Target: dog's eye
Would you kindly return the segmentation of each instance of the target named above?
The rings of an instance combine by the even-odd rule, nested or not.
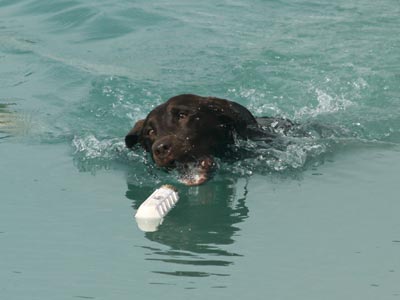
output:
[[[149,129],[147,133],[149,136],[154,136],[155,134],[156,133],[154,129]]]
[[[181,112],[178,113],[178,118],[179,120],[184,119],[187,117],[187,113]]]

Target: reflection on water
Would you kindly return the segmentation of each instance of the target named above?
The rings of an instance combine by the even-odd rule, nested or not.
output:
[[[30,133],[32,133],[32,128],[33,124],[32,119],[32,115],[28,113],[22,112],[16,108],[16,103],[9,100],[0,98],[0,142],[6,139],[13,137],[21,137],[26,136]]]
[[[166,217],[156,232],[150,232],[144,233],[147,239],[167,247],[143,247],[149,251],[146,260],[167,263],[163,265],[163,270],[154,270],[155,273],[177,276],[195,277],[218,276],[229,276],[221,268],[221,272],[214,272],[215,267],[225,267],[232,264],[233,257],[242,256],[237,252],[232,252],[224,247],[234,243],[239,230],[236,225],[248,217],[248,209],[245,205],[247,180],[243,179],[237,182],[227,179],[211,181],[204,185],[196,187],[178,186],[180,199],[177,205]],[[140,205],[153,191],[155,187],[146,187],[128,183],[127,197],[133,201],[133,207],[136,211]],[[208,267],[214,271],[204,271]]]
[[[9,108],[10,104],[5,104],[0,103],[0,140],[3,139],[10,137],[12,135],[12,131],[14,126],[13,115]]]

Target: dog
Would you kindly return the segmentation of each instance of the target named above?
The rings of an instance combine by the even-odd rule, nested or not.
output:
[[[294,125],[288,119],[267,117],[257,118],[245,107],[235,102],[214,97],[204,97],[192,94],[183,94],[171,98],[164,103],[156,107],[148,114],[146,118],[138,121],[125,137],[126,148],[132,148],[136,145],[141,145],[151,156],[156,165],[167,170],[177,169],[180,175],[180,181],[187,185],[199,185],[208,180],[216,166],[214,157],[229,158],[231,154],[231,146],[235,144],[238,139],[249,140],[262,140],[268,143],[273,141],[279,131],[288,131]]]

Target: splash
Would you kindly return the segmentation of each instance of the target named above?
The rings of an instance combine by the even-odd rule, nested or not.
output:
[[[143,150],[132,151],[126,148],[123,139],[115,138],[99,138],[92,134],[88,134],[83,136],[75,136],[72,141],[72,146],[74,150],[74,163],[80,172],[89,172],[95,175],[97,171],[115,169],[121,170],[125,172],[127,176],[128,183],[137,186],[152,186],[169,181],[173,182],[177,180],[174,176],[162,171],[155,166]]]
[[[126,160],[127,154],[124,143],[119,139],[105,139],[101,140],[90,134],[82,137],[76,136],[73,138],[72,145],[74,149],[74,161],[80,171],[87,171],[94,172],[100,169],[109,169],[115,161]]]
[[[273,142],[269,143],[258,141],[238,141],[235,146],[238,152],[244,153],[242,158],[236,161],[227,163],[220,163],[221,167],[235,175],[240,176],[250,176],[254,174],[260,174],[283,173],[297,170],[301,170],[306,167],[310,163],[317,166],[323,159],[324,155],[330,153],[332,147],[335,143],[335,139],[325,138],[318,136],[313,136],[299,127],[296,132],[292,132],[287,135],[282,135]],[[308,135],[306,136],[298,136],[299,131]]]
[[[346,99],[344,95],[340,96],[335,95],[335,96],[330,95],[329,93],[319,88],[315,88],[314,90],[318,104],[314,107],[304,107],[298,110],[294,117],[300,119],[305,117],[315,117],[322,114],[333,113],[345,110],[354,104],[351,100]]]
[[[80,154],[86,159],[98,159],[100,158],[105,160],[114,158],[116,153],[122,153],[124,146],[123,142],[116,139],[111,139],[101,140],[97,139],[94,135],[88,135],[82,138],[75,136],[72,142],[75,149],[75,154]]]

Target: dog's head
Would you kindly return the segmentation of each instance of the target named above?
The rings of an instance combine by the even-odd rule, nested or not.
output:
[[[157,165],[168,169],[177,168],[183,173],[187,172],[188,166],[194,167],[195,176],[190,176],[189,180],[182,180],[187,184],[199,184],[205,181],[214,166],[213,156],[222,156],[229,145],[233,143],[235,134],[246,139],[257,126],[256,120],[246,108],[234,102],[222,99],[192,95],[187,94],[174,97],[153,109],[144,120],[139,120],[125,138],[126,147],[130,148],[139,143],[146,151],[150,152],[153,159]]]

